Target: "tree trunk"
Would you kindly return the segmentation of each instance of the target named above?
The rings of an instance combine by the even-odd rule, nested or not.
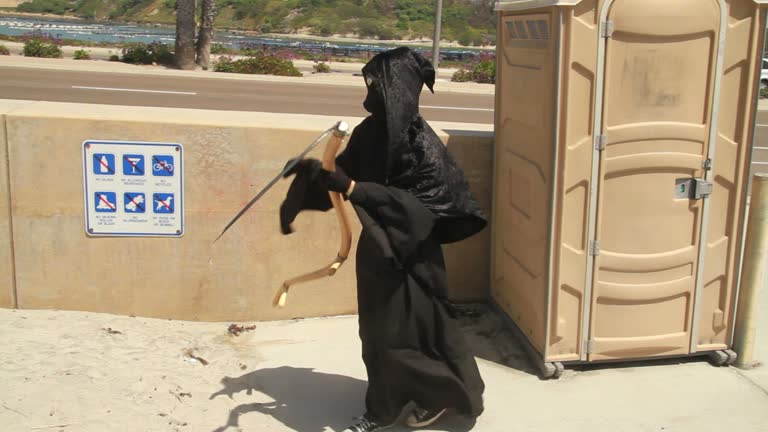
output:
[[[178,68],[186,70],[190,70],[195,68],[195,48],[194,43],[196,23],[195,22],[195,0],[176,0],[176,29],[175,60]]]
[[[216,0],[202,0],[200,24],[196,49],[197,51],[197,58],[196,63],[206,71],[210,66],[210,52],[214,29],[214,23],[217,15]]]

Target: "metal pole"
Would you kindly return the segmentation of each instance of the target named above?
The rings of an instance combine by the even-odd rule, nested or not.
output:
[[[752,190],[741,282],[734,332],[734,338],[733,349],[738,353],[737,367],[747,369],[753,367],[753,354],[757,321],[758,298],[760,289],[765,286],[768,275],[767,267],[768,261],[768,175],[757,174],[753,177]]]
[[[433,53],[432,60],[433,66],[437,74],[437,72],[439,61],[439,46],[441,31],[442,0],[436,0],[435,9],[435,22],[434,26],[433,47]]]

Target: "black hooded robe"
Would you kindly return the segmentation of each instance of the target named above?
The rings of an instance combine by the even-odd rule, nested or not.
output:
[[[475,361],[456,322],[450,317],[446,308],[447,277],[441,244],[462,240],[482,230],[486,223],[478,205],[472,197],[462,173],[434,132],[418,113],[418,97],[424,82],[431,88],[435,73],[427,60],[406,48],[399,48],[376,56],[362,69],[370,92],[365,104],[372,114],[356,127],[346,148],[335,162],[357,183],[349,198],[363,226],[357,248],[356,260],[359,333],[369,382],[366,397],[366,417],[383,424],[393,422],[410,401],[427,410],[452,409],[463,415],[475,417],[482,413],[484,385]],[[289,225],[301,209],[330,209],[326,191],[315,181],[320,166],[316,163],[312,168],[299,172],[281,209],[281,222],[285,233],[291,232]]]

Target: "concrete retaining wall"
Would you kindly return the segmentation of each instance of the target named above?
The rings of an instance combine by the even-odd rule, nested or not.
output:
[[[354,259],[350,259],[335,277],[292,289],[287,309],[275,310],[269,305],[274,291],[286,278],[323,266],[335,256],[339,236],[334,214],[303,213],[294,225],[297,232],[287,237],[279,234],[278,209],[289,183],[281,181],[217,243],[212,243],[222,228],[247,201],[282,168],[286,160],[297,154],[322,131],[341,119],[333,117],[33,102],[6,109],[3,120],[6,130],[10,177],[0,167],[0,243],[13,254],[0,253],[0,306],[11,307],[14,276],[18,307],[82,310],[178,319],[219,321],[234,320],[266,320],[354,313],[356,309]],[[90,238],[84,233],[82,142],[87,139],[174,142],[184,145],[185,199],[185,235],[181,238]],[[475,130],[477,125],[433,124],[466,171],[472,186],[488,214],[490,207],[492,133]],[[447,247],[451,298],[462,300],[485,298],[488,284],[488,232],[484,232],[469,241]],[[6,247],[10,225],[12,221],[13,249]],[[2,203],[7,202],[10,191],[11,218]],[[360,228],[355,220],[354,243]],[[361,119],[344,119],[355,125]]]

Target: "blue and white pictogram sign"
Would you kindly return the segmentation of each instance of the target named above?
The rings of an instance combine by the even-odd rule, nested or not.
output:
[[[93,164],[93,170],[94,174],[99,175],[115,175],[115,158],[114,154],[109,154],[97,153],[92,156]]]
[[[123,174],[129,176],[141,176],[145,175],[145,160],[144,155],[136,154],[126,154],[122,156],[123,160]]]
[[[136,192],[125,192],[124,195],[124,205],[126,213],[145,213],[146,210],[145,195],[144,193]]]
[[[83,160],[85,203],[85,229],[88,236],[156,236],[179,237],[184,234],[183,146],[174,143],[136,142],[89,140],[83,143]]]
[[[153,196],[153,203],[154,213],[163,213],[170,214],[174,213],[174,208],[175,204],[174,195],[166,193],[155,193]]]
[[[158,176],[173,176],[175,169],[174,161],[174,157],[169,155],[152,155],[152,164],[153,175]]]
[[[95,200],[94,198],[95,211],[101,213],[115,213],[117,209],[116,196],[116,192],[95,192]]]

